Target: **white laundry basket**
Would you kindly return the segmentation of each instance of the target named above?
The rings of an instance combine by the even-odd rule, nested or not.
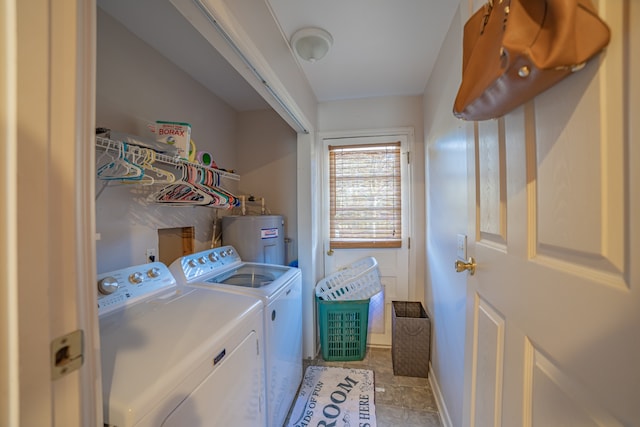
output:
[[[377,261],[374,257],[367,257],[357,261],[338,271],[327,276],[316,284],[316,295],[319,299],[327,301],[361,300],[368,299],[381,291],[382,289]]]

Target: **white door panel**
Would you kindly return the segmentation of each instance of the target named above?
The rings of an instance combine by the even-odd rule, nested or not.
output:
[[[638,129],[631,118],[639,113],[639,98],[628,98],[632,74],[638,72],[638,58],[624,59],[623,51],[633,52],[629,29],[622,18],[630,12],[637,23],[640,10],[634,1],[599,2],[599,12],[612,28],[611,44],[603,55],[589,63],[587,67],[504,118],[474,125],[469,163],[469,190],[475,195],[470,222],[469,254],[478,262],[477,273],[468,279],[468,347],[472,355],[467,358],[471,399],[465,417],[468,425],[579,426],[639,425],[640,415],[636,400],[640,390],[640,347],[636,329],[640,322],[640,292],[634,287],[640,280],[630,261],[640,256],[637,232],[639,225],[637,172],[633,170],[640,160],[632,136]]]
[[[324,239],[325,244],[324,259],[325,274],[329,275],[359,259],[370,256],[374,257],[378,263],[383,291],[370,299],[368,345],[391,346],[391,302],[395,300],[407,300],[409,293],[409,268],[410,202],[409,198],[410,188],[407,155],[411,143],[412,135],[408,130],[403,133],[391,132],[382,136],[356,136],[324,138],[325,166],[328,161],[327,149],[328,145],[349,145],[361,143],[381,143],[393,141],[401,141],[402,211],[402,247],[397,249],[386,248],[376,249],[330,249],[329,236],[329,223],[328,172],[325,167],[324,179],[323,204],[325,210]]]

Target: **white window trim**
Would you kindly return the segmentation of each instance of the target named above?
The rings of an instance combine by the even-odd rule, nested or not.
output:
[[[411,202],[412,191],[410,188],[412,180],[412,172],[411,163],[407,164],[407,153],[414,152],[414,129],[411,127],[400,127],[396,128],[370,129],[342,131],[336,131],[322,132],[318,133],[318,138],[321,142],[322,150],[322,179],[321,183],[322,197],[322,234],[324,249],[329,251],[330,243],[328,238],[330,225],[329,220],[329,202],[328,189],[325,188],[325,183],[329,182],[329,159],[327,146],[329,145],[328,140],[369,137],[373,138],[378,137],[390,137],[394,136],[403,137],[404,141],[401,145],[401,160],[407,167],[407,173],[402,176],[402,209],[405,214],[406,221],[402,222],[402,233],[403,247],[410,249],[409,238],[410,240],[414,218],[414,214]],[[410,275],[409,280],[414,279],[413,274],[413,269],[410,265]],[[337,145],[334,140],[331,145]],[[345,145],[350,143],[346,140]]]

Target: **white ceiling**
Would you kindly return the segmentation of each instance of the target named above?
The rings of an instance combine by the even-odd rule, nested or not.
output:
[[[396,95],[415,95],[423,93],[429,76],[459,1],[454,0],[285,0],[267,0],[284,34],[289,41],[296,30],[307,27],[320,27],[332,35],[334,42],[327,56],[315,63],[299,60],[319,102],[336,100]]]
[[[309,26],[320,27],[331,33],[334,40],[333,46],[325,58],[315,63],[300,61],[301,67],[320,102],[336,100],[382,96],[422,94],[459,0],[265,0],[270,7],[285,37],[289,39],[296,30]],[[235,70],[198,33],[167,0],[98,0],[98,6],[119,21],[132,32],[155,48],[239,112],[269,108],[267,104]],[[154,10],[150,20],[149,10]]]

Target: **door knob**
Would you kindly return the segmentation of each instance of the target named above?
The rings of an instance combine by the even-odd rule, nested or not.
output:
[[[332,256],[334,254],[334,250],[330,248],[327,252],[326,252],[328,256]]]
[[[456,272],[462,272],[466,270],[470,271],[470,275],[474,275],[475,273],[476,266],[476,262],[474,258],[473,257],[469,257],[469,259],[465,262],[460,260],[456,260],[455,264],[455,268]]]

